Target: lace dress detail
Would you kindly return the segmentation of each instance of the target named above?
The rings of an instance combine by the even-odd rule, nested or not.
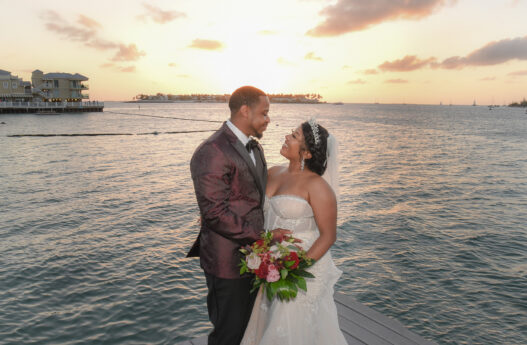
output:
[[[348,345],[339,327],[337,310],[333,297],[333,288],[342,273],[334,264],[329,250],[324,256],[308,269],[316,278],[306,278],[307,292],[299,290],[295,300],[288,302],[282,302],[275,298],[270,302],[260,289],[257,297],[248,326],[241,344],[246,345],[327,345]],[[293,230],[293,236],[302,240],[299,244],[307,251],[319,236],[319,232],[316,224],[311,206],[305,199],[291,195],[278,195],[271,198],[266,197],[264,206],[265,222],[265,230],[271,230],[277,228]]]

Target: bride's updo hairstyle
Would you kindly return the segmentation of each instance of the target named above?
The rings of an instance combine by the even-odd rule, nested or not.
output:
[[[312,171],[316,173],[321,176],[323,175],[326,169],[327,165],[327,141],[329,134],[325,128],[318,124],[315,125],[318,127],[319,142],[315,145],[315,139],[312,127],[308,121],[301,124],[304,137],[306,148],[311,154],[313,158],[305,159],[305,165]]]

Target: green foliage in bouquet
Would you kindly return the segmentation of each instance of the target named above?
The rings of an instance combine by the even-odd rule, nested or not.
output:
[[[255,275],[251,293],[263,285],[266,294],[269,300],[272,300],[275,296],[282,301],[288,301],[296,298],[299,289],[307,291],[306,278],[314,278],[314,275],[306,270],[313,265],[315,260],[307,257],[305,250],[296,244],[297,240],[293,237],[289,237],[280,242],[273,242],[273,237],[271,232],[262,234],[262,238],[258,240],[251,245],[239,250],[245,255],[241,260],[240,267],[240,274],[251,273]]]

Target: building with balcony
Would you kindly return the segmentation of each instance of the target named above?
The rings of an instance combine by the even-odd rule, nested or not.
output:
[[[31,100],[33,96],[31,89],[31,84],[22,80],[22,79],[17,76],[13,76],[10,72],[0,69],[0,101],[27,101]]]
[[[79,102],[85,99],[89,99],[89,95],[82,92],[89,89],[88,85],[85,83],[89,78],[77,73],[73,74],[67,73],[48,73],[44,74],[41,70],[34,70],[32,74],[33,93],[35,98],[39,98],[46,102],[60,102],[64,101],[71,102]]]

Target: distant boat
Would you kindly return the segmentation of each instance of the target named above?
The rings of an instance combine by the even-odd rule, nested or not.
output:
[[[472,106],[476,106],[477,105],[475,99]]]
[[[336,103],[332,103],[335,105],[343,105],[343,102],[334,102]]]

